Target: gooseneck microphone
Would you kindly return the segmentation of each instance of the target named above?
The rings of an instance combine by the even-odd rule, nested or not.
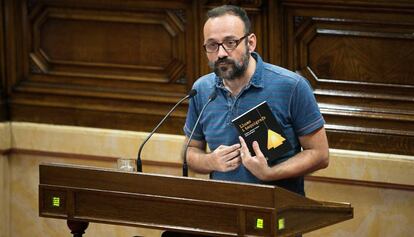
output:
[[[193,135],[201,117],[204,111],[210,102],[211,102],[216,99],[217,95],[216,91],[213,91],[210,95],[207,102],[203,107],[197,119],[191,132],[187,142],[184,148],[183,161],[183,175],[184,177],[188,177],[188,173],[187,156],[187,151]]]
[[[194,97],[197,93],[198,92],[194,89],[193,89],[189,91],[188,94],[175,104],[172,108],[164,117],[152,131],[144,141],[139,148],[139,149],[136,162],[137,166],[137,170],[138,172],[142,172],[142,166],[141,153],[143,148],[146,143],[152,136],[159,127],[163,124],[166,119],[175,109],[175,108],[185,100]]]

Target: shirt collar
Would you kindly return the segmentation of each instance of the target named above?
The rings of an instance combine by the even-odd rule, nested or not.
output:
[[[255,52],[253,52],[251,53],[252,57],[256,60],[256,68],[254,73],[246,88],[247,89],[251,86],[253,86],[257,88],[264,88],[262,76],[263,68],[263,61],[259,54]],[[224,88],[224,85],[223,80],[216,75],[215,74],[216,87],[219,88]]]

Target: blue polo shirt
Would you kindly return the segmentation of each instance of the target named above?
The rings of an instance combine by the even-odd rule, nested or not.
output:
[[[236,97],[232,97],[229,92],[224,86],[222,80],[213,73],[208,74],[200,78],[194,83],[193,88],[197,90],[197,95],[190,100],[188,112],[184,129],[185,135],[189,136],[202,108],[207,102],[209,97],[214,90],[217,94],[217,98],[207,106],[193,135],[193,139],[206,142],[212,152],[220,145],[232,145],[240,142],[238,138],[239,134],[231,121],[237,117],[263,101],[267,101],[273,113],[280,124],[287,138],[292,146],[291,150],[275,161],[270,166],[285,161],[302,150],[298,138],[298,137],[309,134],[320,128],[324,125],[324,120],[320,112],[311,88],[307,80],[300,76],[286,69],[271,64],[265,63],[257,53],[251,53],[257,63],[255,72],[249,83]],[[303,177],[299,177],[269,182],[263,182],[250,173],[242,164],[238,169],[228,172],[221,172],[215,171],[211,173],[212,179],[242,182],[276,185],[294,192],[304,195],[304,188]]]

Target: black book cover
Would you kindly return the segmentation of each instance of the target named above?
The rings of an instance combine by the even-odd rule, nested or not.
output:
[[[288,141],[277,120],[271,111],[266,101],[264,101],[248,111],[234,119],[232,121],[238,130],[240,134],[245,140],[251,154],[255,155],[252,145],[253,141],[257,141],[262,152],[269,161],[276,159],[288,151],[292,149],[290,142]]]

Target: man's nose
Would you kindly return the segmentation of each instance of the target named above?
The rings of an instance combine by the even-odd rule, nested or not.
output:
[[[223,58],[228,56],[228,53],[224,47],[224,45],[219,45],[218,52],[218,58]]]

